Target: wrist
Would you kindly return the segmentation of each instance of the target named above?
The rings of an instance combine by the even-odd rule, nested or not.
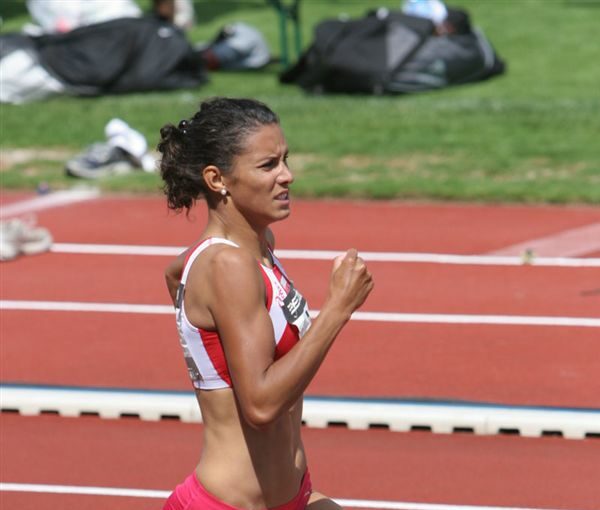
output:
[[[330,300],[326,300],[320,311],[319,315],[320,319],[322,317],[334,323],[338,323],[343,326],[347,322],[349,321],[352,314],[352,312],[347,310],[343,307]]]

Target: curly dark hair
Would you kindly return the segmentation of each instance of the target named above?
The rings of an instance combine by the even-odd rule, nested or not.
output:
[[[213,165],[219,168],[224,175],[230,172],[234,157],[244,152],[246,137],[263,125],[279,124],[279,117],[265,104],[253,99],[217,97],[202,102],[199,110],[191,119],[181,121],[178,126],[167,124],[160,129],[161,138],[157,148],[162,155],[160,163],[160,172],[164,183],[163,187],[169,208],[179,211],[185,208],[189,211],[199,197],[210,198],[202,173],[206,166]]]

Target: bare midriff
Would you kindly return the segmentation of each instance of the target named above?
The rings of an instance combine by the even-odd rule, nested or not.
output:
[[[242,417],[232,388],[210,391],[196,389],[196,395],[201,408],[204,427],[204,438],[202,454],[196,472],[198,479],[207,491],[228,505],[249,510],[260,510],[274,507],[287,503],[297,495],[306,467],[306,461],[300,434],[302,411],[302,400],[298,401],[290,410],[279,417],[273,422],[259,429],[251,427]]]

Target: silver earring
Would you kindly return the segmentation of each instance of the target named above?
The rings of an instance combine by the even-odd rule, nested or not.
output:
[[[226,188],[222,188],[220,191],[221,195],[224,196],[228,193],[227,192]]]

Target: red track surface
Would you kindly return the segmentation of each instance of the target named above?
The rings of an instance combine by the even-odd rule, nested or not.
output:
[[[395,433],[384,430],[357,431],[304,429],[304,440],[316,489],[337,498],[430,502],[434,503],[514,506],[544,508],[597,509],[600,504],[597,482],[600,454],[600,442],[595,440],[574,441],[554,438],[530,439],[506,436],[437,435],[426,433]],[[22,442],[2,440],[2,476],[5,481],[18,482],[169,490],[192,471],[201,445],[201,426],[171,422],[149,423],[134,419],[102,420],[97,418],[23,417],[3,414],[1,420],[5,436],[27,440],[27,449]],[[107,508],[113,501],[105,497],[54,496],[42,506],[56,508]],[[28,496],[5,494],[3,498],[8,508],[37,509]],[[113,503],[119,508],[134,509],[143,507],[137,502],[124,498]],[[144,508],[160,508],[160,501],[146,500]],[[87,506],[75,506],[87,501]]]
[[[599,356],[589,354],[598,352],[597,331],[589,328],[561,328],[539,327],[365,323],[353,322],[343,332],[309,389],[309,393],[318,395],[451,398],[512,404],[600,407]],[[92,313],[36,312],[34,321],[30,311],[5,312],[0,329],[3,340],[0,368],[4,381],[41,384],[188,390],[189,386],[171,316],[159,316]],[[69,334],[65,334],[67,320]]]
[[[600,221],[600,209],[592,207],[573,207],[454,205],[354,202],[328,202],[295,201],[291,218],[274,226],[279,248],[330,249],[345,249],[352,246],[363,250],[450,253],[464,254],[483,253],[521,242]],[[176,215],[167,210],[163,199],[157,197],[137,198],[133,201],[118,197],[107,197],[92,201],[38,212],[39,223],[51,228],[58,242],[151,244],[156,245],[187,245],[200,233],[206,217],[201,204],[189,221],[184,215]],[[24,197],[5,193],[3,202],[10,203]]]
[[[570,268],[519,266],[464,266],[433,264],[400,264],[375,262],[369,264],[376,286],[362,311],[433,313],[572,316],[589,317],[598,315],[598,297],[588,293],[600,285],[600,268]],[[170,258],[151,256],[84,256],[77,254],[46,254],[42,256],[25,258],[15,263],[5,264],[2,269],[4,280],[1,292],[12,299],[88,301],[157,304],[169,304],[168,296],[164,285],[163,272]],[[327,261],[285,260],[286,269],[313,307],[318,309],[326,292],[331,263]]]
[[[308,392],[325,395],[451,398],[515,404],[600,407],[600,352],[596,328],[353,322],[343,332]],[[600,507],[596,481],[600,466],[600,443],[596,440],[575,441],[551,438],[452,436],[381,431],[304,430],[316,486],[334,497],[486,505],[505,505],[588,509]],[[189,389],[172,319],[169,315],[3,311],[0,332],[2,337],[1,376],[4,382],[163,389]],[[298,202],[289,221],[275,226],[279,249],[344,249],[352,245],[362,250],[476,254],[600,221],[599,208],[503,207],[384,203]],[[190,471],[197,458],[199,427],[173,422],[110,421],[93,418],[26,417],[2,414],[2,482],[85,485],[169,489]],[[383,312],[599,317],[599,269],[371,263],[377,287],[363,310]],[[2,264],[1,299],[168,304],[161,275],[167,259],[160,257],[47,254]],[[198,235],[205,218],[200,211],[194,224],[168,213],[161,198],[128,199],[112,197],[39,212],[37,221],[51,230],[57,242],[186,246]],[[160,501],[102,497],[2,493],[2,504],[10,508],[160,508]],[[288,260],[286,267],[315,309],[321,305],[330,263]],[[3,205],[26,197],[4,193],[0,200]]]

